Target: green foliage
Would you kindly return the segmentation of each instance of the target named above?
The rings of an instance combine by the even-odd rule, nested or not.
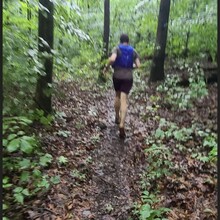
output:
[[[30,127],[33,121],[38,120],[42,125],[51,126],[54,119],[52,115],[45,116],[42,110],[35,109],[34,98],[38,76],[45,74],[42,62],[49,53],[38,54],[38,10],[41,6],[37,0],[32,1],[13,1],[12,5],[7,1],[3,1],[3,86],[4,91],[3,110],[3,205],[4,212],[10,209],[12,204],[25,205],[25,201],[40,192],[48,190],[51,184],[57,184],[61,181],[59,176],[50,176],[41,171],[53,162],[53,157],[49,154],[42,153],[37,137],[30,132]],[[90,81],[97,78],[100,70],[103,44],[103,1],[79,1],[75,2],[56,0],[55,5],[54,44],[53,55],[55,80],[63,80],[84,78]],[[169,56],[183,56],[186,48],[190,57],[203,58],[209,53],[214,60],[216,54],[217,42],[217,17],[216,2],[209,0],[202,1],[178,0],[171,4],[167,49]],[[119,37],[122,32],[129,34],[131,44],[135,46],[142,59],[143,67],[147,69],[151,66],[144,61],[147,56],[152,55],[156,38],[157,18],[159,10],[159,1],[138,0],[131,0],[128,5],[126,0],[111,1],[111,31],[109,47],[109,52],[119,41]],[[143,188],[148,187],[150,182],[157,180],[169,174],[172,167],[171,158],[171,153],[163,143],[164,139],[174,138],[180,150],[184,150],[184,143],[191,138],[191,134],[198,130],[191,128],[180,128],[175,124],[161,120],[159,127],[152,136],[159,141],[151,139],[146,140],[149,147],[145,152],[148,156],[148,163],[152,165],[144,175],[141,183]],[[163,100],[174,107],[183,109],[190,108],[195,100],[204,97],[207,93],[202,71],[196,65],[192,68],[184,66],[190,74],[189,83],[189,89],[177,87],[178,78],[168,75],[167,79],[164,84],[158,87],[158,91],[168,95]],[[196,154],[192,150],[192,156],[204,162],[217,162],[217,137],[210,132],[198,131],[202,139],[202,151]],[[142,204],[137,206],[137,213],[141,219],[160,219],[167,210],[155,206],[156,198],[145,189],[142,199]],[[145,92],[146,83],[139,76],[139,72],[134,72],[135,79],[139,85],[134,90],[133,95],[137,96]],[[153,106],[148,106],[146,110],[154,115],[154,119],[158,121],[157,111],[160,106],[157,104]],[[73,170],[71,176],[82,181],[86,178],[85,174],[77,170]],[[57,160],[58,165],[66,165],[68,161],[67,157],[61,156]],[[91,141],[94,145],[101,140],[98,135],[91,136]],[[70,133],[64,130],[59,130],[57,135],[68,137]],[[152,101],[156,103],[161,100],[151,96]],[[79,123],[75,126],[80,129],[85,125]],[[29,111],[30,119],[20,115],[27,115]],[[87,158],[86,162],[91,164],[91,158]],[[58,116],[64,120],[65,115]],[[53,85],[49,85],[54,93]],[[31,18],[27,13],[31,11]],[[176,64],[181,67],[181,62]],[[5,117],[7,116],[19,116],[17,117]]]
[[[194,124],[190,128],[182,127],[180,128],[177,124],[173,122],[167,121],[163,118],[160,118],[158,127],[155,132],[155,133],[147,137],[146,141],[147,147],[144,151],[146,155],[148,165],[146,171],[141,175],[141,179],[140,183],[143,190],[143,194],[142,199],[140,204],[135,203],[134,208],[134,213],[139,216],[139,219],[163,219],[164,214],[170,210],[162,207],[156,207],[156,204],[158,204],[157,195],[159,189],[160,191],[160,180],[172,174],[174,168],[172,151],[172,147],[174,147],[183,153],[186,151],[187,153],[191,153],[192,158],[199,160],[204,163],[208,163],[212,162],[216,163],[217,157],[217,135],[213,133],[208,129],[202,130],[198,125]],[[194,148],[188,148],[184,146],[188,141],[192,140],[196,136],[201,138],[202,146],[197,146],[192,147]],[[175,146],[169,147],[164,144],[171,140],[175,140]],[[161,101],[156,98],[152,95],[151,99],[158,102]],[[152,184],[155,184],[153,188],[152,189]],[[198,147],[200,148],[198,153]]]
[[[47,53],[39,54],[38,49],[38,13],[39,5],[37,0],[24,2],[20,1],[9,5],[6,0],[3,3],[3,71],[4,104],[3,115],[24,115],[31,108],[35,106],[34,100],[36,83],[39,75],[45,74],[42,62]],[[54,50],[52,50],[54,63],[54,74],[58,80],[66,80],[72,77],[75,78],[85,77],[89,79],[98,77],[100,68],[100,63],[102,55],[103,39],[103,2],[84,2],[80,1],[76,2],[64,2],[59,0],[54,2],[55,6],[54,23]],[[199,2],[186,0],[178,0],[171,4],[167,49],[169,56],[181,56],[184,50],[188,48],[188,55],[202,58],[208,54],[215,58],[217,43],[217,19],[216,2],[209,0],[203,2]],[[122,1],[116,0],[111,3],[111,32],[109,46],[109,52],[119,41],[119,37],[122,32],[128,33],[130,37],[130,43],[135,46],[141,57],[144,66],[145,57],[153,54],[154,46],[156,38],[157,20],[159,9],[159,1],[139,1],[135,0],[129,1],[129,5],[125,0]],[[186,47],[186,36],[190,31],[188,43]],[[31,11],[31,17],[27,14]],[[177,100],[183,97],[176,97]]]
[[[199,130],[198,132],[199,136],[200,136],[203,138],[203,142],[202,147],[207,151],[201,152],[197,152],[192,154],[192,157],[197,159],[205,163],[206,162],[216,163],[217,161],[217,154],[218,156],[217,147],[217,135],[213,133],[210,132],[210,130],[202,131]],[[208,154],[207,152],[208,150]]]
[[[40,69],[39,64],[36,59],[32,59],[32,57],[36,58],[37,38],[36,39],[37,29],[37,21],[35,3],[33,2],[27,6],[27,3],[21,2],[10,4],[10,10],[4,1],[3,18],[3,71],[4,75],[3,79],[4,99],[4,103],[3,114],[12,115],[18,115],[18,111],[21,115],[28,110],[33,103],[33,97],[35,89],[35,85],[37,80],[37,76],[34,69]],[[32,11],[33,18],[29,20],[27,18],[27,7]],[[29,53],[29,50],[33,52]],[[20,109],[19,111],[16,109]]]
[[[45,115],[44,111],[40,109],[35,109],[34,111],[30,111],[29,113],[30,117],[33,121],[37,121],[41,123],[42,125],[46,126],[50,126],[54,120],[54,116],[50,114],[46,116]]]
[[[60,156],[57,160],[60,165],[64,165],[68,163],[68,159],[66,157],[62,156]]]
[[[15,201],[22,204],[24,203],[24,196],[28,196],[30,195],[28,189],[25,189],[21,187],[16,187],[13,191],[14,193]]]
[[[33,121],[25,117],[7,117],[3,118],[3,191],[3,207],[5,211],[11,208],[11,204],[24,205],[26,199],[36,195],[39,191],[48,190],[51,184],[57,184],[59,179],[56,177],[51,177],[51,180],[48,175],[44,175],[41,170],[51,164],[53,159],[51,155],[47,153],[46,154],[42,153],[40,148],[39,143],[35,135],[30,134],[30,126]]]
[[[169,104],[170,104],[176,109],[188,109],[192,107],[195,100],[200,99],[208,95],[206,84],[204,80],[204,75],[203,71],[199,68],[197,63],[193,65],[195,66],[190,68],[187,64],[186,66],[188,70],[189,74],[189,88],[186,88],[178,86],[178,81],[179,83],[180,79],[177,75],[170,75],[168,74],[165,80],[162,84],[157,87],[157,92],[158,90],[161,94],[165,94],[165,96],[163,102]]]
[[[61,180],[60,177],[61,176],[53,176],[50,178],[50,182],[53,184],[59,184]]]
[[[65,137],[69,137],[71,134],[71,132],[69,131],[63,131],[61,130],[57,132],[57,135]]]
[[[175,123],[166,121],[164,118],[161,118],[159,122],[159,127],[156,129],[155,134],[155,138],[158,139],[158,138],[162,140],[164,138],[169,140],[171,138],[176,140],[176,142],[184,142],[188,140],[192,139],[192,134],[193,130],[192,128],[188,128],[182,127],[184,128],[179,128]]]
[[[6,151],[10,153],[15,152],[21,151],[22,152],[28,154],[32,153],[34,149],[37,145],[37,142],[34,136],[29,136],[25,135],[25,130],[32,122],[32,121],[24,117],[5,117],[3,120],[3,146]]]
[[[160,207],[154,208],[154,203],[155,205],[158,201],[158,200],[154,194],[150,194],[149,192],[145,190],[142,194],[141,199],[142,204],[139,204],[135,203],[134,205],[135,211],[134,209],[134,214],[138,215],[140,220],[168,220],[165,218],[163,218],[164,214],[165,214],[170,211],[170,209],[162,207]]]
[[[49,165],[52,161],[52,156],[50,154],[46,153],[46,154],[40,157],[39,163],[41,166],[45,166],[45,167]]]
[[[148,165],[146,171],[141,175],[141,179],[140,183],[143,190],[140,204],[136,203],[134,205],[134,214],[138,215],[140,220],[153,220],[157,219],[159,220],[163,219],[165,220],[164,216],[170,209],[162,207],[157,207],[157,203],[160,201],[157,199],[157,195],[159,187],[159,181],[166,176],[171,175],[173,166],[172,159],[173,156],[170,148],[169,148],[163,144],[163,139],[171,135],[163,131],[163,127],[167,127],[167,123],[165,119],[161,119],[160,122],[159,127],[154,134],[150,136],[146,139],[146,143],[149,147],[144,150],[146,156]],[[150,193],[147,189],[155,182],[157,183]],[[172,124],[170,132],[175,131],[176,125]]]
[[[150,182],[149,181],[161,178],[161,177],[166,176],[170,174],[170,168],[173,166],[171,158],[172,158],[171,154],[170,149],[163,145],[164,144],[158,143],[159,144],[153,143],[150,148],[145,149],[145,153],[147,154],[147,161],[150,165],[147,172],[146,176],[147,182],[146,180],[142,181],[142,186],[144,187],[145,184],[150,184]]]
[[[163,139],[171,140],[170,139],[175,140],[176,146],[177,147],[178,147],[180,151],[186,150],[190,153],[192,153],[192,157],[197,159],[203,162],[213,162],[215,163],[217,159],[217,136],[214,132],[213,134],[208,128],[204,131],[202,130],[197,126],[193,124],[192,127],[187,128],[185,127],[179,128],[175,123],[164,120],[166,119],[161,118],[159,122],[159,125],[156,131],[154,136],[159,142],[164,140]],[[185,149],[183,145],[188,141],[193,139],[193,135],[195,135],[203,139],[202,140],[201,152],[197,153],[198,149],[197,150],[189,149]],[[145,143],[150,144],[154,143],[153,139],[147,139]],[[148,152],[151,149],[147,149]]]
[[[86,179],[86,175],[78,170],[76,169],[75,169],[71,171],[70,175],[75,178],[81,181],[84,181]]]
[[[188,56],[202,57],[207,54],[207,50],[211,55],[214,61],[217,50],[217,2],[209,0],[205,1],[178,0],[171,3],[170,16],[168,36],[167,49],[168,53],[173,55],[180,56],[184,56],[184,51],[188,50]]]
[[[131,94],[134,98],[134,99],[138,98],[140,94],[145,92],[146,90],[146,82],[147,81],[143,80],[143,75],[144,73],[138,70],[134,70],[133,73],[133,78],[135,82],[132,88]]]
[[[96,134],[91,137],[91,141],[94,145],[95,144],[100,142],[100,135],[98,134]]]

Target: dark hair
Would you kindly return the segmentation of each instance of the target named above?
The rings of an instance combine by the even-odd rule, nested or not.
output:
[[[127,34],[121,34],[120,39],[120,43],[129,43],[129,38]]]

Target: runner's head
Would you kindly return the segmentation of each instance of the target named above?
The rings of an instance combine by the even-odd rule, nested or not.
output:
[[[121,34],[120,39],[120,43],[129,43],[129,38],[127,34]]]

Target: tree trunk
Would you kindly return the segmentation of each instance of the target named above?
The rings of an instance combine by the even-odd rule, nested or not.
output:
[[[110,2],[109,0],[105,0],[104,3],[104,33],[103,37],[104,47],[104,57],[106,58],[108,57],[109,41],[110,24]]]
[[[187,58],[188,56],[189,50],[188,45],[189,47],[189,42],[191,33],[190,31],[190,27],[189,27],[187,32],[186,35],[185,48],[183,50],[182,54],[184,58]],[[188,12],[189,14],[189,18],[187,19],[191,20],[194,13],[195,13],[196,5],[196,0],[192,2],[192,6],[189,8],[189,12]]]
[[[189,49],[188,49],[190,34],[190,30],[188,30],[186,34],[185,48],[184,49],[182,53],[183,57],[186,58],[188,57]]]
[[[53,47],[53,35],[54,23],[53,19],[54,7],[53,2],[49,0],[39,0],[40,4],[45,7],[45,11],[44,9],[39,9],[39,27],[38,31],[39,39],[38,45],[39,51],[41,57],[43,52],[47,52],[50,56],[48,56],[43,59],[44,65],[44,70],[46,74],[39,75],[38,82],[37,80],[36,97],[36,101],[40,109],[41,109],[46,113],[44,114],[48,114],[52,112],[52,100],[51,87],[52,81],[53,59],[51,51]]]
[[[161,0],[160,4],[160,8],[158,20],[157,34],[155,47],[154,51],[154,55],[153,59],[152,64],[149,81],[152,82],[153,82],[165,79],[164,78],[164,68],[165,52],[167,37],[168,24],[170,7],[170,0]]]
[[[101,64],[99,74],[99,81],[101,82],[105,82],[106,80],[102,73],[102,71],[105,65],[103,62],[104,60],[108,58],[109,42],[110,24],[110,0],[105,0],[104,3],[104,26],[103,43],[103,53],[101,59]]]

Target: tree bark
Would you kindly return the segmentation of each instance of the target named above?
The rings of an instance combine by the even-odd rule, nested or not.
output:
[[[39,9],[39,27],[38,31],[39,39],[38,44],[39,54],[41,57],[43,52],[47,52],[50,56],[48,56],[43,59],[44,65],[44,70],[46,74],[46,75],[43,74],[39,76],[37,83],[36,94],[36,101],[38,105],[39,108],[43,110],[46,115],[51,113],[52,111],[52,97],[50,85],[52,84],[53,59],[51,51],[52,48],[53,50],[53,38],[54,22],[53,18],[54,8],[53,2],[49,0],[39,0],[40,4],[45,7],[45,10],[43,10]],[[42,42],[45,41],[48,45]]]
[[[165,51],[167,39],[168,22],[169,18],[170,4],[170,0],[161,0],[160,5],[159,15],[158,20],[157,34],[155,47],[154,51],[154,55],[153,59],[152,64],[149,81],[152,82],[153,82],[165,79],[164,78],[164,69]]]
[[[182,54],[184,58],[187,58],[188,56],[189,50],[188,46],[189,48],[189,42],[191,33],[190,28],[189,26],[187,33],[186,34],[185,48],[183,50]],[[196,5],[196,0],[194,0],[192,3],[192,5],[189,9],[189,15],[188,19],[191,20],[194,13],[195,13]]]
[[[104,47],[104,57],[106,58],[108,57],[109,41],[110,25],[110,2],[109,0],[105,0],[104,3],[104,33],[103,37]]]
[[[109,42],[110,24],[110,0],[105,0],[104,3],[104,26],[103,43],[103,53],[101,59],[101,64],[99,74],[99,81],[104,82],[106,81],[105,77],[103,76],[102,71],[105,65],[104,63],[103,65],[103,61],[108,58]]]

